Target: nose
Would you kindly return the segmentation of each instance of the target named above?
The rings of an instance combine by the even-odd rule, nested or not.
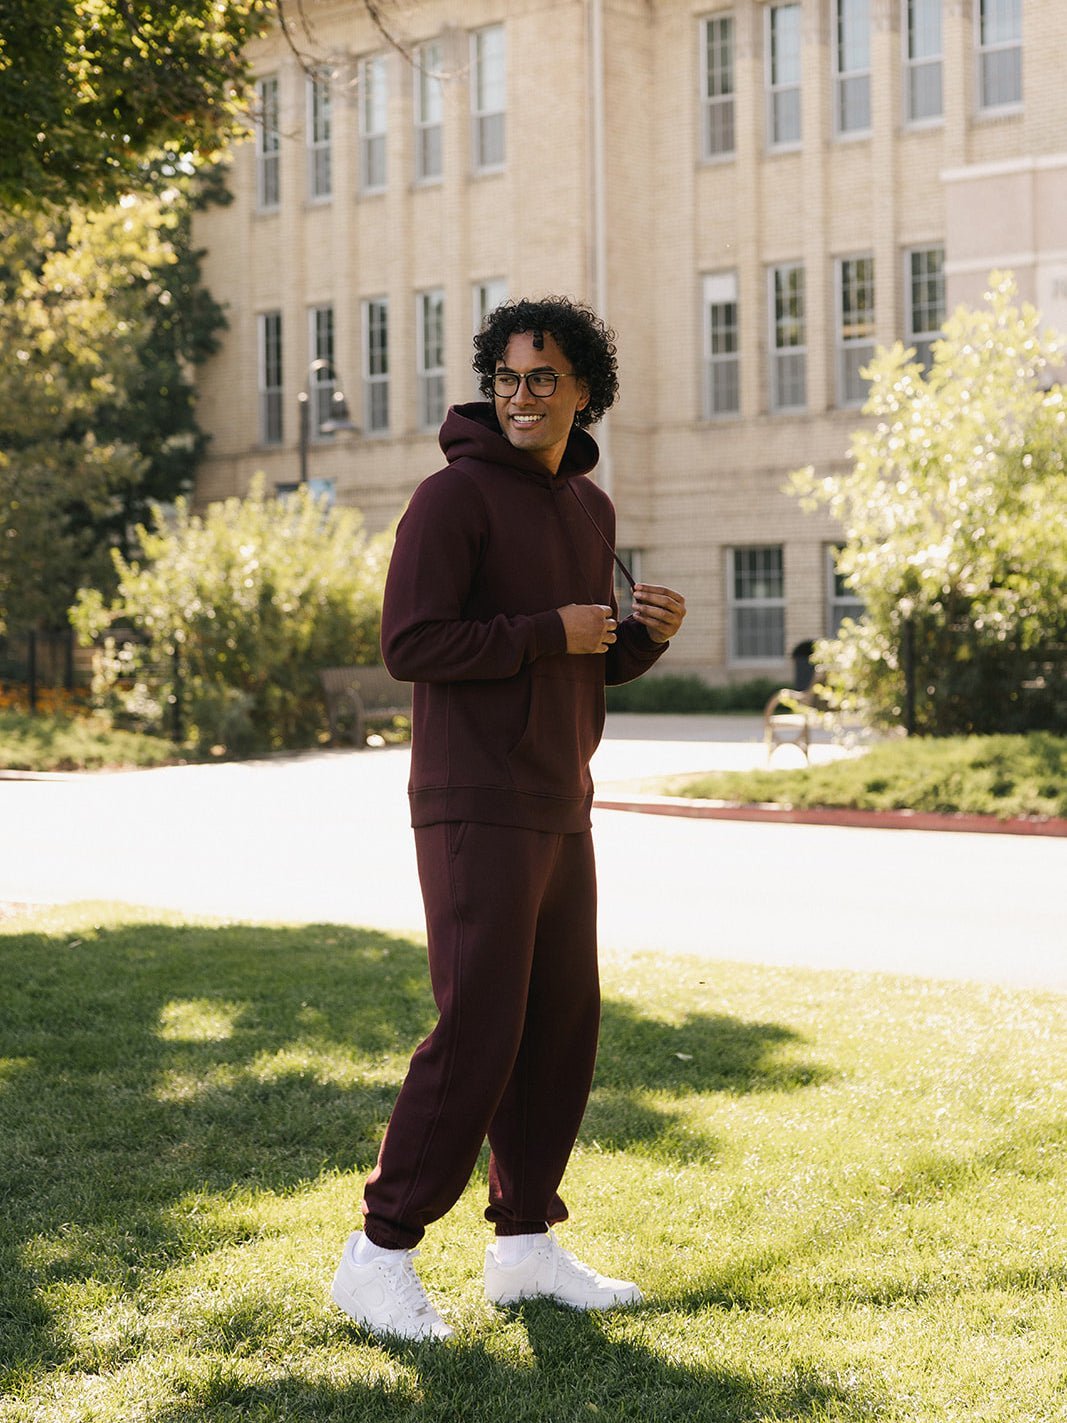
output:
[[[517,389],[511,398],[511,404],[527,405],[536,402],[537,398],[530,392],[526,376],[522,374],[519,378],[519,384]]]

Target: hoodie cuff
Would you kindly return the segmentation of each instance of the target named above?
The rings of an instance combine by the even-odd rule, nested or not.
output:
[[[533,627],[533,645],[531,651],[531,660],[547,655],[562,654],[566,652],[566,634],[562,620],[557,610],[553,609],[532,616],[530,620]]]

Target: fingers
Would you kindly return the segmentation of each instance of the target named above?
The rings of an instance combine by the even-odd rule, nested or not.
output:
[[[669,641],[679,630],[686,614],[685,597],[674,590],[659,585],[637,584],[634,590],[634,618],[642,624],[655,642]]]

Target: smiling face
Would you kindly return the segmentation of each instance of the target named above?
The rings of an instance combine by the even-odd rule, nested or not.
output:
[[[585,382],[574,375],[570,363],[551,334],[545,331],[540,349],[534,345],[534,332],[514,333],[495,368],[525,375],[538,371],[553,371],[561,376],[552,395],[538,397],[530,394],[526,381],[522,381],[514,394],[508,397],[494,396],[495,409],[502,431],[513,446],[530,453],[553,475],[558,471],[577,413],[589,403],[589,392]]]

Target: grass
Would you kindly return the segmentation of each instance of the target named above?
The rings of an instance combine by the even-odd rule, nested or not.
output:
[[[82,906],[0,924],[0,1279],[0,1417],[7,1423],[216,1423],[342,1420],[701,1423],[996,1423],[1062,1419],[1067,1411],[1067,1266],[1067,998],[984,987],[649,957],[606,964],[602,1049],[593,1098],[564,1187],[575,1219],[560,1230],[566,1244],[602,1266],[642,1281],[648,1303],[638,1311],[582,1317],[538,1302],[498,1314],[480,1298],[485,1163],[450,1218],[428,1234],[419,1267],[459,1336],[449,1346],[375,1345],[327,1304],[327,1285],[410,1051],[434,1019],[418,943],[336,926],[256,927]]]
[[[673,778],[659,787],[666,794],[743,803],[778,803],[801,807],[844,807],[877,810],[898,809],[986,814],[1000,817],[1067,817],[1067,739],[1043,733],[934,739],[916,738],[875,744],[861,756],[799,769],[726,772]]]
[[[179,759],[181,754],[177,746],[166,738],[113,729],[105,718],[99,716],[35,715],[13,710],[0,710],[0,767],[10,770],[51,771],[91,770],[124,766],[152,766],[171,763]]]

